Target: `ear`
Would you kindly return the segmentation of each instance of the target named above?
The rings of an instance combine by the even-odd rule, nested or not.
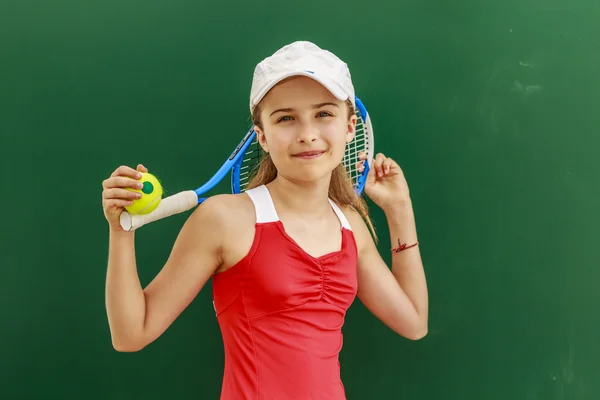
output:
[[[266,138],[262,129],[255,125],[254,127],[255,133],[256,131],[257,140],[260,145],[265,152],[268,153],[268,145],[266,139]]]
[[[357,116],[353,114],[349,120],[348,121],[346,137],[346,143],[349,143],[354,139],[356,131]]]

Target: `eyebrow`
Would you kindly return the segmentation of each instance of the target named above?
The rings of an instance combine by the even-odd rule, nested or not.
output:
[[[312,109],[317,109],[326,106],[332,106],[339,107],[337,104],[329,102],[323,102],[325,103],[316,104],[312,106]],[[290,112],[294,110],[293,108],[280,108],[282,109],[278,109],[272,112],[269,116],[271,116],[279,112]]]

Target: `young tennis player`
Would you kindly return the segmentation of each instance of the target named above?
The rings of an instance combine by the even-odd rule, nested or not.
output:
[[[141,164],[134,168],[120,166],[103,184],[103,207],[110,229],[110,244],[106,288],[106,304],[113,345],[119,351],[138,351],[158,338],[212,277],[215,308],[225,347],[225,365],[221,399],[345,399],[338,358],[342,345],[342,328],[347,310],[357,296],[372,313],[399,335],[416,341],[426,335],[428,322],[428,297],[425,276],[419,251],[415,222],[408,186],[401,169],[394,160],[380,153],[375,156],[364,191],[386,215],[390,233],[392,265],[390,270],[378,252],[364,200],[356,195],[341,163],[346,143],[353,139],[356,123],[353,84],[346,64],[333,54],[309,42],[296,42],[284,47],[257,65],[251,89],[250,108],[258,138],[265,154],[256,176],[245,193],[212,196],[194,210],[182,228],[166,264],[146,288],[141,287],[137,272],[133,232],[124,231],[119,224],[119,215],[136,194],[124,188],[137,186],[134,179],[147,169]]]

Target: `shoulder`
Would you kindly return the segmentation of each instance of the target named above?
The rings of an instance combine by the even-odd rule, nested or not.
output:
[[[342,206],[338,205],[338,206],[347,219],[352,228],[353,232],[355,227],[360,227],[361,223],[364,225],[364,222],[361,216],[358,211],[354,208],[350,206]]]
[[[338,206],[346,217],[351,228],[360,254],[363,249],[374,243],[373,238],[365,221],[359,212],[354,208],[350,206]]]
[[[222,272],[235,265],[247,254],[252,245],[254,237],[256,218],[253,202],[245,192],[240,194],[226,194],[211,196],[199,205],[190,219],[198,238],[213,243],[219,258],[219,266],[214,272]]]
[[[247,194],[242,193],[240,194],[220,194],[209,197],[195,209],[190,218],[190,223],[199,227],[208,225],[213,228],[220,228],[226,230],[239,229],[245,225],[254,223],[255,217],[254,207],[252,201]]]

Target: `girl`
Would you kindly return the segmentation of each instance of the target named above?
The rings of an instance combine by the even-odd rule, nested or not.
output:
[[[413,340],[422,338],[427,332],[428,298],[409,190],[401,169],[395,161],[380,153],[375,158],[365,186],[365,193],[385,212],[390,230],[393,256],[392,269],[387,267],[376,248],[364,200],[355,195],[341,162],[346,144],[353,139],[356,123],[353,85],[346,64],[334,55],[309,42],[296,42],[284,47],[257,65],[252,83],[250,108],[258,139],[265,153],[257,174],[245,193],[212,196],[193,211],[177,238],[166,265],[146,288],[142,288],[137,274],[133,233],[121,230],[118,216],[137,195],[124,189],[137,186],[140,173],[148,170],[141,164],[135,169],[122,165],[103,184],[103,208],[110,227],[109,256],[106,287],[106,304],[113,345],[117,351],[138,351],[159,337],[194,298],[209,279],[213,279],[214,304],[225,347],[225,366],[221,399],[345,399],[338,358],[342,345],[342,328],[346,312],[356,295],[375,316],[400,335]]]

